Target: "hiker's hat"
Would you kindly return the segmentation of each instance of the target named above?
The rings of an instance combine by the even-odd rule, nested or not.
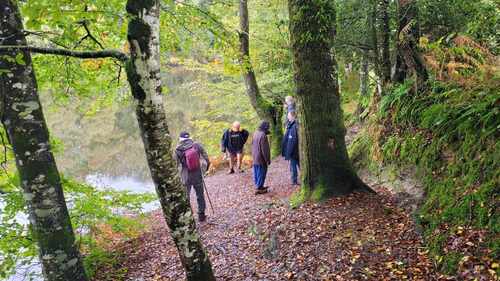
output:
[[[185,139],[190,138],[190,134],[188,132],[184,131],[180,133],[179,137]]]

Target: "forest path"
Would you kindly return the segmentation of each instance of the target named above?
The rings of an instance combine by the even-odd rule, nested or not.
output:
[[[398,207],[392,195],[381,187],[377,189],[378,194],[357,193],[346,197],[333,198],[320,204],[307,203],[296,209],[290,209],[287,198],[294,190],[289,183],[289,172],[286,161],[276,159],[270,167],[267,183],[271,191],[264,195],[254,195],[251,170],[241,174],[226,175],[222,172],[206,178],[207,187],[215,209],[215,214],[207,207],[208,222],[198,224],[204,245],[209,255],[218,280],[438,280],[421,240],[415,231],[411,216]],[[184,274],[174,245],[160,211],[154,211],[151,216],[150,229],[138,238],[123,245],[123,262],[117,266],[126,270],[123,280],[184,280]],[[194,206],[196,201],[193,192],[191,199]]]

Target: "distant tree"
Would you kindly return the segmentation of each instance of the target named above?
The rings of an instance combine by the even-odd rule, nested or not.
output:
[[[312,194],[316,197],[347,194],[357,189],[368,189],[355,172],[348,157],[345,140],[346,131],[341,106],[336,74],[334,70],[335,60],[331,52],[334,37],[335,11],[335,2],[330,0],[289,0],[290,29],[294,63],[295,80],[299,109],[299,128],[300,158],[302,177],[302,188],[305,194]]]
[[[283,107],[281,101],[269,101],[261,95],[259,88],[250,58],[249,21],[247,0],[240,0],[239,10],[240,22],[240,29],[239,33],[240,45],[240,60],[243,70],[243,76],[245,83],[246,91],[252,105],[260,119],[270,122],[271,126],[271,146],[274,154],[279,154],[281,150],[281,141],[283,136],[282,127],[282,119],[281,121]]]
[[[379,0],[378,11],[378,19],[380,23],[380,33],[382,39],[381,46],[381,74],[382,82],[384,86],[391,82],[391,67],[390,44],[390,38],[391,32],[390,27],[389,4],[389,0]]]
[[[1,120],[13,149],[23,191],[23,196],[27,205],[33,236],[38,244],[39,254],[39,259],[42,265],[43,275],[46,281],[64,281],[68,280],[83,281],[87,280],[81,257],[75,244],[75,237],[64,196],[60,177],[55,160],[50,147],[49,134],[39,98],[37,84],[30,54],[28,50],[4,49],[0,51],[0,69],[1,93],[0,98],[3,102],[0,112]],[[27,45],[20,13],[14,0],[0,1],[0,33],[2,38],[0,45]]]
[[[421,54],[418,48],[418,44],[420,37],[420,33],[418,19],[418,8],[416,0],[398,0],[398,26],[397,51],[396,70],[394,80],[399,83],[403,82],[406,78],[415,78],[415,88],[422,87],[428,79],[428,74]]]

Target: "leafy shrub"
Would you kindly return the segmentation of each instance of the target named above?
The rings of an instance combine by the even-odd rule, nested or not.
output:
[[[100,189],[63,177],[63,186],[78,244],[84,256],[84,264],[88,274],[92,277],[99,266],[115,262],[117,256],[112,254],[109,248],[114,244],[133,237],[139,233],[144,226],[140,223],[142,205],[154,200],[155,196],[148,194],[136,194],[128,192]],[[0,277],[5,278],[12,274],[16,267],[28,266],[34,263],[38,254],[36,246],[31,235],[27,219],[27,211],[19,184],[19,179],[16,173],[5,171],[0,174],[0,225]],[[29,276],[25,276],[28,281]]]

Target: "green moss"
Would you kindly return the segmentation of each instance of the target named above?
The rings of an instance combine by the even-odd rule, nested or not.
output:
[[[291,208],[293,209],[297,208],[305,202],[310,196],[309,188],[302,187],[299,191],[294,193],[290,196],[289,203]]]
[[[459,251],[446,253],[443,249],[449,236],[457,226],[466,226],[487,231],[486,242],[479,246],[488,247],[492,253],[490,258],[499,258],[499,243],[496,238],[500,232],[499,214],[494,208],[499,200],[500,188],[498,182],[500,182],[500,146],[498,130],[500,123],[500,112],[495,104],[500,99],[500,95],[495,88],[479,88],[466,91],[455,86],[439,84],[432,90],[419,96],[408,95],[407,84],[397,87],[381,101],[381,112],[377,118],[392,127],[391,133],[382,137],[383,143],[375,144],[375,136],[370,136],[366,130],[354,141],[350,148],[351,157],[356,161],[361,161],[363,167],[375,168],[384,165],[384,173],[391,175],[399,168],[407,166],[414,166],[428,196],[416,217],[423,230],[426,241],[431,254],[444,272],[450,274],[455,273],[462,255]],[[381,147],[382,157],[374,157],[372,147],[377,145]]]
[[[320,202],[326,199],[329,195],[328,189],[327,189],[325,185],[320,183],[321,184],[316,185],[316,186],[313,190],[309,198],[315,202]]]

